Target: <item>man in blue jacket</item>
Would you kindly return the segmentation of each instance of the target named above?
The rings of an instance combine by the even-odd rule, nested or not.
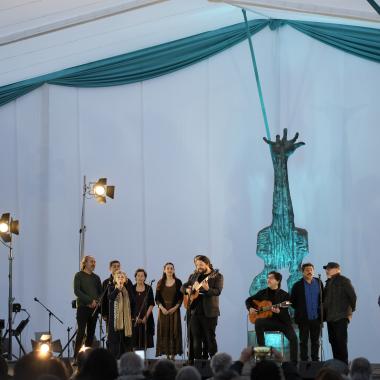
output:
[[[308,361],[308,342],[310,336],[311,356],[312,361],[319,361],[320,334],[322,325],[321,316],[321,306],[323,286],[321,281],[317,278],[314,277],[314,265],[311,263],[306,263],[302,265],[302,270],[303,278],[296,282],[293,286],[291,293],[291,298],[292,306],[295,310],[294,318],[299,328],[300,348],[300,357],[302,361]]]

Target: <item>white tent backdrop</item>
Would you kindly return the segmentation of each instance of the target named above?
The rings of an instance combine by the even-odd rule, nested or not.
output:
[[[217,329],[219,350],[231,352],[235,357],[246,344],[246,314],[244,303],[252,278],[262,270],[263,262],[255,255],[257,231],[271,223],[273,172],[268,148],[262,140],[264,131],[247,41],[215,57],[176,73],[138,84],[100,89],[81,89],[45,86],[0,109],[0,157],[2,161],[1,212],[10,211],[21,223],[20,236],[15,238],[14,293],[16,300],[30,311],[33,318],[23,334],[23,342],[27,345],[34,332],[47,330],[49,315],[32,299],[36,296],[65,321],[64,327],[52,320],[53,337],[66,340],[66,327],[75,325],[75,310],[71,309],[73,275],[78,269],[78,251],[82,177],[85,173],[92,180],[105,175],[116,188],[116,198],[102,207],[90,199],[87,203],[87,220],[86,251],[97,258],[97,274],[105,279],[109,260],[119,258],[130,278],[139,265],[147,269],[149,279],[159,279],[164,262],[174,261],[178,277],[184,280],[193,269],[192,257],[201,252],[211,257],[213,263],[225,276],[225,285],[221,297],[221,315]],[[315,263],[317,272],[323,272],[322,265],[329,261],[339,261],[345,275],[351,278],[358,294],[358,306],[349,330],[349,357],[366,356],[373,362],[380,362],[377,346],[379,341],[378,272],[380,237],[378,230],[378,217],[380,210],[380,176],[378,167],[380,66],[324,45],[285,26],[274,32],[266,29],[253,37],[273,137],[287,126],[290,136],[299,131],[301,140],[307,143],[289,159],[289,175],[296,225],[309,231],[310,254],[305,260]],[[6,318],[7,298],[7,250],[0,246],[0,317]],[[332,355],[326,339],[325,346],[326,358]]]

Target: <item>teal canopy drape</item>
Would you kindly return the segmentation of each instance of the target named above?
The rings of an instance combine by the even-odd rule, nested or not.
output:
[[[178,40],[109,58],[74,67],[0,87],[0,106],[18,98],[46,83],[58,85],[78,87],[101,87],[127,84],[146,80],[170,73],[206,59],[231,47],[245,40],[247,36],[244,23],[234,25],[203,33]],[[282,26],[287,25],[311,37],[344,51],[380,63],[380,29],[335,24],[281,20],[266,20],[260,19],[249,21],[249,32],[253,35],[267,26],[272,30]]]

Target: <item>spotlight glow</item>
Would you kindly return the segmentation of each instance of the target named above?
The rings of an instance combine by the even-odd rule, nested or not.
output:
[[[6,223],[2,222],[1,224],[0,222],[0,233],[5,233],[9,231],[9,225]]]
[[[93,190],[96,195],[99,196],[104,196],[106,192],[106,190],[104,186],[100,185],[95,185]]]

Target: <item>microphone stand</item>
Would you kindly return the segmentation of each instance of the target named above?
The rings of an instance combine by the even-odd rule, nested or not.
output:
[[[323,340],[323,323],[324,319],[323,302],[323,291],[321,278],[321,274],[318,274],[319,286],[320,296],[320,300],[319,305],[320,303],[320,334],[319,338],[320,344],[320,351],[321,355],[320,360],[323,361],[324,361],[324,357]]]
[[[34,297],[34,301],[35,301],[41,305],[49,314],[49,335],[51,335],[51,317],[53,316],[56,320],[62,324],[63,324],[63,321],[56,316],[51,310],[42,303],[39,301],[37,297]]]
[[[95,308],[91,316],[92,319],[96,314],[99,308],[101,309],[102,307],[103,300],[105,296],[108,291],[108,289],[112,282],[113,281],[109,280],[104,290],[101,295]],[[99,344],[103,344],[103,349],[104,347],[104,341],[102,342],[103,329],[102,326],[102,316],[100,312],[100,316],[99,323],[100,323],[99,327]]]
[[[194,350],[192,346],[191,325],[191,317],[192,319],[191,310],[191,305],[190,300],[191,294],[188,294],[186,292],[187,289],[185,289],[185,295],[187,294],[188,295],[189,299],[188,302],[188,306],[186,309],[185,317],[186,325],[186,336],[187,356],[187,360],[190,365],[190,361],[195,359],[194,358],[190,358],[190,354],[192,357],[194,354]],[[188,283],[192,282],[191,287],[198,279],[200,274],[197,271],[190,276]],[[192,352],[189,351],[192,349]]]
[[[145,317],[148,310],[148,304],[147,306],[149,292],[152,287],[153,282],[155,282],[154,278],[150,283],[149,285],[145,284],[146,288],[146,293],[143,301],[135,321],[135,326],[136,328],[142,312],[144,308],[145,310]],[[148,318],[147,316],[144,326],[144,358],[146,361],[147,347],[147,330]],[[141,329],[139,329],[139,344],[141,341],[141,333],[140,335]]]

